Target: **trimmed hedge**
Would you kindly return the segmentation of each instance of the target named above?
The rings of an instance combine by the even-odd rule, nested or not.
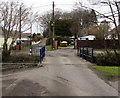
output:
[[[8,60],[4,60],[1,62],[8,63],[35,63],[39,62],[39,58],[40,60],[39,56],[35,57],[36,56],[24,55],[12,55],[8,58],[6,59]]]
[[[3,50],[2,53],[2,61],[7,62],[10,56],[10,51],[6,50],[8,51]]]

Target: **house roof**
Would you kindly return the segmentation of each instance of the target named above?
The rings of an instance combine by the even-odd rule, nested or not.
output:
[[[22,33],[21,36],[23,38],[28,38],[33,35],[30,33]],[[0,37],[3,37],[3,32],[1,26],[0,29]],[[19,37],[19,31],[18,34],[17,33],[16,37]],[[16,32],[18,31],[13,31],[13,36],[15,32]],[[12,36],[11,34],[10,36]]]
[[[110,36],[112,34],[116,34],[117,36],[116,29],[117,28],[113,28],[110,32]],[[120,28],[120,25],[117,27]]]
[[[18,31],[14,31],[8,36],[11,37],[18,37],[19,35],[20,34],[16,32]],[[0,36],[3,37],[3,34],[2,27],[0,27]]]
[[[30,33],[22,33],[21,36],[23,38],[28,38],[33,35]]]
[[[80,37],[81,38],[95,38],[95,36],[93,35],[89,35]]]
[[[86,39],[90,40],[94,40],[96,37],[93,35],[88,35],[86,36],[78,37],[78,40],[88,40]]]

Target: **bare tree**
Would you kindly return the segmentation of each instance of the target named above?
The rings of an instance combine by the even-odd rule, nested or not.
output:
[[[98,15],[97,16],[110,20],[110,22],[114,24],[116,33],[118,37],[119,44],[120,46],[120,29],[118,25],[120,25],[120,1],[114,0],[105,0],[104,2],[100,2],[100,1],[95,3],[95,1],[93,5],[103,4],[107,5],[110,9],[111,13],[110,11],[109,15],[103,14],[96,10],[95,9],[94,10]],[[92,8],[85,6],[80,2],[79,1],[79,6],[80,6],[87,9],[91,9],[92,11],[93,8]],[[116,49],[114,49],[115,54],[117,54]],[[117,10],[117,11],[114,10],[115,6]],[[115,42],[115,38],[113,38],[114,40]],[[116,18],[117,16],[118,18],[119,19]]]
[[[98,13],[99,15],[102,16],[102,18],[106,18],[109,19],[114,25],[115,26],[115,30],[118,37],[119,45],[120,45],[120,29],[118,25],[120,25],[120,1],[117,0],[105,0],[104,2],[97,2],[98,0],[96,0],[96,3],[95,3],[96,6],[98,3],[100,4],[100,3],[109,6],[111,12],[109,13],[109,15],[101,14],[101,13],[95,10],[97,14]],[[116,6],[117,11],[114,10]],[[85,6],[82,6],[85,7]],[[118,17],[116,18],[116,17]],[[88,8],[88,7],[87,7]],[[91,8],[90,8],[91,9]],[[118,18],[118,19],[117,19]]]
[[[41,28],[42,26],[43,31],[43,35],[48,35],[46,36],[52,37],[51,26],[52,28],[52,11],[48,11],[44,14],[43,15],[39,15],[39,16],[36,20],[36,24],[40,26]],[[54,14],[55,20],[60,18],[62,13],[63,12],[59,9],[55,9],[55,16]]]
[[[74,50],[76,48],[75,41],[77,38],[79,34],[80,26],[78,22],[79,21],[74,20],[72,23],[72,25],[70,29],[71,32],[74,37]]]
[[[47,11],[46,13],[37,18],[36,22],[42,27],[44,28],[45,31],[49,26],[49,24],[52,20],[52,11]],[[55,17],[54,15],[55,19],[59,19],[61,17],[62,11],[59,9],[55,9]]]
[[[3,49],[5,51],[10,51],[11,47],[15,41],[18,37],[19,36],[25,31],[29,29],[30,29],[31,25],[30,24],[30,17],[31,19],[30,15],[31,11],[30,11],[31,9],[30,8],[26,8],[22,2],[21,4],[18,2],[1,2],[0,5],[0,21],[3,33],[4,38],[4,42]],[[10,49],[8,49],[7,42],[9,38],[12,38],[12,42],[10,46]]]
[[[62,19],[72,19],[73,16],[71,12],[63,12],[61,16]]]
[[[110,29],[109,22],[108,24],[106,20],[103,21],[99,24],[101,25],[97,25],[97,23],[95,26],[95,24],[90,27],[88,32],[90,33],[88,34],[92,34],[95,35],[97,40],[105,40],[107,37]]]
[[[107,2],[100,2],[105,4],[109,6],[111,11],[111,15],[107,17],[109,17],[112,16],[113,22],[115,27],[115,30],[118,37],[118,41],[120,46],[120,28],[119,27],[120,26],[120,1],[119,2],[114,0],[112,1],[108,0]],[[114,12],[114,8],[113,8],[114,5],[116,7],[118,13],[116,13]],[[115,48],[114,48],[114,51],[116,55],[118,54]],[[118,20],[116,19],[116,14],[117,14]],[[114,37],[115,35],[113,37],[114,41],[115,41],[115,38]],[[117,22],[119,22],[117,23]],[[115,44],[115,42],[114,43]],[[117,24],[118,24],[118,25]]]

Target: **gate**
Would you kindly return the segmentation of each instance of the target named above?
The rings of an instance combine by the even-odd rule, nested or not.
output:
[[[40,48],[40,64],[41,64],[45,56],[45,47],[41,47],[43,48]]]
[[[35,46],[34,46],[30,48],[30,55],[37,56],[41,57],[40,58],[39,61],[40,59],[40,64],[41,64],[45,56],[45,46],[39,45]]]

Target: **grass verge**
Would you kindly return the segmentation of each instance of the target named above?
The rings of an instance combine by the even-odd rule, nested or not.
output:
[[[52,45],[47,45],[46,47],[47,51],[53,51],[56,50],[52,48]]]
[[[120,72],[119,67],[113,66],[98,66],[94,65],[90,67],[93,67],[91,68],[97,70],[99,72],[103,75],[108,76],[114,76],[112,77],[116,76],[120,76],[119,70]]]
[[[58,49],[66,48],[67,47],[63,47],[59,46]],[[68,45],[70,46],[66,46],[69,47],[74,47],[74,45]]]

